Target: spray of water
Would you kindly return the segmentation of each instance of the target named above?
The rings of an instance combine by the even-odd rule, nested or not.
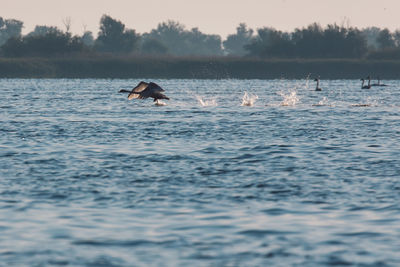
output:
[[[276,93],[281,96],[283,99],[281,103],[279,104],[282,106],[295,106],[300,100],[300,98],[297,93],[299,88],[300,91],[304,89],[304,90],[308,90],[309,89],[310,75],[310,73],[306,78],[304,82],[302,81],[296,83],[292,88],[285,91],[280,91]]]
[[[241,106],[253,106],[255,102],[258,98],[258,96],[254,94],[250,94],[245,91],[243,97],[242,96],[242,101]]]
[[[297,95],[297,91],[295,90],[290,91],[292,92],[285,93],[281,91],[277,93],[284,98],[283,99],[281,103],[281,106],[294,106],[299,102],[299,98]]]
[[[197,95],[195,95],[196,98],[200,105],[204,107],[211,106],[217,106],[217,104],[216,99],[206,99],[201,96]]]
[[[328,105],[328,101],[327,97],[323,97],[317,104],[313,104],[313,106],[324,106]]]
[[[162,100],[157,99],[155,102],[155,105],[158,106],[165,106],[166,104],[167,103],[160,101]]]

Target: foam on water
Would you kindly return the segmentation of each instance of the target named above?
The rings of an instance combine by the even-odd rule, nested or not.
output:
[[[250,93],[250,94],[246,91],[245,90],[243,97],[242,96],[242,101],[241,106],[253,106],[256,101],[258,98],[258,96],[254,94]]]

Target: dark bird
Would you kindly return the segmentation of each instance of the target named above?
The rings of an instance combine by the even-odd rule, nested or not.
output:
[[[319,86],[319,79],[317,78],[313,80],[317,82],[317,84],[315,90],[316,91],[322,91],[322,90]]]
[[[375,83],[370,86],[379,86],[377,87],[382,86],[389,86],[387,85],[382,83],[381,85],[380,81],[380,77],[378,75],[378,83]]]
[[[370,81],[370,77],[368,75],[368,85],[364,85],[365,81],[365,79],[360,79],[362,82],[361,89],[370,89],[371,87]]]
[[[137,99],[144,99],[149,98],[149,97],[154,99],[154,103],[160,99],[165,99],[169,100],[169,98],[162,93],[160,93],[165,91],[165,90],[155,83],[151,82],[149,83],[141,81],[138,85],[131,90],[131,91],[123,89],[118,92],[123,93],[129,93],[128,98],[128,100]]]

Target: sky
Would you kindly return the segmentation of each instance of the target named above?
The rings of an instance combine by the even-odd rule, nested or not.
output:
[[[393,31],[400,28],[400,0],[111,0],[0,0],[0,16],[6,19],[17,19],[24,22],[23,34],[32,31],[36,25],[56,26],[65,30],[64,22],[69,19],[71,23],[71,31],[75,34],[81,34],[86,30],[92,31],[96,37],[99,30],[99,22],[102,15],[106,14],[122,22],[130,29],[134,29],[139,33],[148,32],[157,27],[158,23],[173,19],[185,25],[188,30],[197,26],[202,33],[213,34],[218,34],[224,37],[235,32],[238,24],[244,22],[251,28],[255,29],[268,26],[284,31],[289,31],[306,26],[314,22],[324,25],[335,23],[363,28],[370,26],[375,26]]]

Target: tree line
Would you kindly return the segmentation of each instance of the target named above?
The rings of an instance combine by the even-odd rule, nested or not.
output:
[[[99,31],[95,39],[92,32],[86,31],[81,35],[74,35],[69,31],[70,25],[70,20],[64,20],[65,32],[57,27],[41,26],[36,26],[34,30],[26,35],[22,35],[23,22],[13,19],[4,19],[0,16],[0,55],[4,57],[46,57],[78,55],[90,55],[95,56],[107,54],[112,55],[189,56],[223,56],[265,58],[339,58],[358,59],[362,58],[381,59],[400,59],[400,30],[393,32],[375,27],[361,29],[334,24],[330,24],[324,27],[316,23],[301,28],[297,28],[291,32],[284,32],[271,27],[265,27],[252,30],[244,23],[239,24],[235,33],[231,34],[224,40],[218,35],[202,33],[198,28],[187,29],[183,24],[175,21],[162,22],[148,33],[140,34],[133,29],[129,29],[122,22],[107,15],[103,15],[100,20]]]

